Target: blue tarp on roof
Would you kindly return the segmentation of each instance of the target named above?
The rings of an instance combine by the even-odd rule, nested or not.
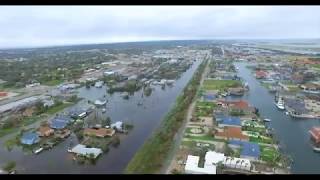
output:
[[[71,118],[63,116],[58,116],[60,117],[55,117],[51,122],[50,127],[56,129],[62,129],[66,127],[68,123],[69,123],[73,120]]]
[[[260,148],[258,144],[256,143],[242,141],[236,140],[230,140],[229,143],[231,145],[235,145],[241,147],[242,147],[242,149],[240,153],[241,156],[248,156],[256,158],[259,158],[260,156]]]
[[[203,96],[206,101],[211,101],[217,98],[216,97],[216,96],[212,94],[206,94]]]
[[[223,116],[225,117],[221,117],[221,121],[218,123],[222,124],[234,126],[241,126],[241,121],[239,117],[227,116]]]
[[[39,142],[40,139],[38,134],[37,133],[27,132],[28,133],[24,133],[20,140],[22,144],[31,145],[36,143]]]

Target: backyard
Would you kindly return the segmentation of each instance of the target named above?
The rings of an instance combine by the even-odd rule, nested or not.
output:
[[[203,86],[204,89],[207,90],[215,90],[226,91],[227,89],[227,88],[240,86],[242,84],[238,81],[234,80],[205,80]]]

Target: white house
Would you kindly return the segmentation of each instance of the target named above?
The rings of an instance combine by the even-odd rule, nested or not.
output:
[[[79,144],[77,145],[73,148],[72,148],[70,152],[82,155],[89,157],[90,157],[90,154],[93,154],[93,157],[96,158],[101,154],[102,154],[102,150],[98,148],[87,148],[85,145]]]

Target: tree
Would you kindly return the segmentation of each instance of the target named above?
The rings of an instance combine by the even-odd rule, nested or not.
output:
[[[101,122],[102,127],[110,126],[111,125],[111,121],[110,117],[105,118],[107,119],[102,119]]]
[[[16,162],[14,161],[10,161],[2,168],[6,171],[9,172],[13,171],[16,166]]]

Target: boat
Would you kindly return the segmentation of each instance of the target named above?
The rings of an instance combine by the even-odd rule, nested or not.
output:
[[[102,113],[105,113],[106,111],[106,109],[104,107],[102,110]]]
[[[36,154],[37,154],[41,152],[41,150],[42,152],[44,148],[41,147],[33,152]]]
[[[99,99],[95,101],[94,104],[98,106],[102,106],[106,104],[108,102],[104,99]]]
[[[313,150],[316,152],[320,152],[320,147],[313,146]]]
[[[266,122],[270,122],[271,120],[272,119],[265,118],[264,121]]]
[[[140,102],[136,104],[139,106],[144,105],[142,104],[144,103]]]
[[[284,110],[285,108],[284,106],[284,102],[282,98],[280,97],[279,96],[278,102],[276,104],[277,108],[281,110]]]
[[[222,93],[221,95],[224,97],[228,96],[228,93]]]

